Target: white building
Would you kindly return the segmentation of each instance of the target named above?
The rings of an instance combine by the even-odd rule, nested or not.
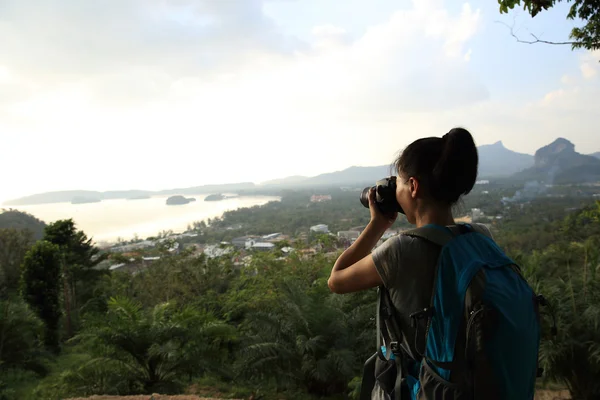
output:
[[[208,258],[214,258],[222,256],[229,254],[233,252],[233,248],[231,247],[223,247],[220,245],[210,245],[205,247],[203,252],[205,253]]]
[[[155,243],[151,241],[145,240],[147,241],[143,241],[136,243],[128,244],[119,246],[115,246],[109,249],[110,252],[130,252],[136,250],[153,247],[155,246]]]
[[[260,250],[269,251],[274,249],[275,248],[275,244],[267,242],[256,242],[252,247],[253,250]]]
[[[475,221],[480,219],[484,217],[485,216],[484,212],[477,208],[473,208],[471,211],[472,215],[472,221]]]
[[[277,238],[282,235],[281,234],[281,233],[273,233],[266,235],[262,236],[262,239],[267,240],[272,240]]]
[[[319,224],[317,225],[309,227],[311,232],[320,233],[329,233],[329,230],[327,225],[323,224]]]
[[[337,233],[337,237],[341,239],[347,239],[351,240],[356,239],[360,236],[360,232],[358,231],[354,231],[350,230],[352,231],[340,231]]]

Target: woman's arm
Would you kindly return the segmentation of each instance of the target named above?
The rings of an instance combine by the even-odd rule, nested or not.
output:
[[[371,255],[371,251],[385,231],[369,223],[369,224],[354,243],[342,253],[335,263],[328,281],[328,286],[332,292],[340,294],[358,291],[378,286],[382,284],[382,280],[377,271]]]
[[[375,266],[371,252],[384,233],[394,222],[398,214],[396,213],[390,216],[384,216],[377,210],[374,204],[374,194],[372,191],[369,196],[371,215],[371,220],[365,229],[354,243],[342,253],[335,263],[328,281],[328,286],[332,292],[340,294],[354,292],[379,286],[383,284],[382,280]]]

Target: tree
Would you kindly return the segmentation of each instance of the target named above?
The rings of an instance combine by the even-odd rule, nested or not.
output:
[[[33,243],[33,232],[26,230],[11,228],[6,229],[0,229],[0,297],[5,298],[15,291],[18,287],[21,273],[21,265],[26,254]]]
[[[175,303],[163,303],[145,311],[140,304],[124,297],[110,299],[107,313],[99,315],[89,315],[83,331],[71,340],[82,344],[93,357],[78,369],[75,375],[83,377],[90,376],[89,371],[98,368],[111,375],[115,386],[102,389],[106,390],[132,393],[175,392],[181,390],[179,383],[187,378],[201,375],[205,372],[217,370],[225,361],[228,355],[222,351],[223,345],[235,338],[235,332],[232,327],[221,322],[191,306],[177,307]],[[88,381],[78,382],[78,387],[87,388],[96,387],[97,381],[93,377]],[[93,390],[82,394],[87,395],[92,394]]]
[[[0,301],[0,370],[8,368],[18,368],[30,370],[37,372],[44,372],[45,369],[40,361],[43,345],[44,326],[42,322],[26,304],[19,298]]]
[[[284,296],[277,308],[253,313],[250,318],[251,335],[249,344],[244,348],[240,366],[241,373],[246,374],[259,382],[266,382],[274,378],[278,389],[301,387],[311,394],[319,396],[327,396],[343,394],[362,363],[357,360],[355,349],[358,337],[353,331],[351,322],[353,314],[344,312],[341,305],[345,299],[331,295],[324,289],[325,285],[318,285],[306,292],[297,282],[290,282],[282,285],[281,290]]]
[[[77,318],[78,306],[90,298],[94,283],[101,272],[91,269],[106,257],[97,257],[99,249],[92,245],[92,240],[82,231],[77,229],[72,219],[55,221],[46,227],[44,239],[58,246],[60,251],[63,281],[63,297],[66,316],[65,323],[68,338],[74,334],[73,317]]]
[[[573,41],[558,42],[554,42],[543,40],[532,34],[533,40],[527,41],[517,38],[518,41],[531,44],[535,43],[558,44],[565,45],[570,44],[572,49],[583,48],[589,50],[600,49],[600,0],[565,0],[572,4],[566,18],[572,20],[576,18],[583,20],[585,24],[581,27],[574,27],[568,37]],[[522,4],[524,9],[533,17],[545,10],[549,9],[562,0],[499,0],[500,10],[501,13],[506,13],[511,9]]]
[[[542,285],[545,294],[551,301],[556,313],[558,328],[558,336],[543,340],[540,352],[541,365],[545,370],[546,377],[565,384],[573,399],[591,400],[600,398],[600,383],[598,379],[600,371],[600,275],[596,270],[598,257],[597,251],[590,264],[594,267],[589,269],[584,266],[577,270],[571,266],[567,266],[567,278],[549,281]],[[573,251],[578,251],[578,246],[574,246]]]
[[[27,253],[24,260],[22,270],[22,295],[25,300],[32,308],[45,325],[44,341],[46,346],[53,351],[58,352],[59,346],[59,336],[58,327],[62,311],[60,305],[61,270],[60,251],[58,246],[46,241],[39,241]]]

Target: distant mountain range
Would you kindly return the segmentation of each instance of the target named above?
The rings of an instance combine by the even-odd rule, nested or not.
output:
[[[503,177],[512,175],[530,167],[534,165],[534,156],[527,154],[515,152],[504,147],[502,140],[490,145],[483,145],[478,147],[479,159],[479,176],[487,178],[499,177]]]
[[[509,178],[544,181],[549,183],[582,182],[600,180],[600,152],[589,155],[584,155],[574,151],[574,145],[564,138],[560,138],[552,143],[539,149],[534,156],[509,150],[499,141],[493,144],[479,146],[479,179],[502,178]],[[258,184],[247,182],[218,185],[210,185],[155,191],[136,190],[99,192],[91,191],[62,191],[37,194],[6,202],[6,206],[26,205],[61,202],[80,202],[82,198],[89,202],[113,199],[140,199],[158,195],[190,195],[229,192],[250,192],[254,191],[331,186],[345,186],[360,187],[372,184],[377,180],[395,173],[389,165],[363,167],[352,166],[343,170],[326,173],[311,177],[301,176],[292,176],[268,181]]]
[[[264,182],[261,185],[268,186],[282,185],[289,186],[295,186],[299,185],[306,186],[335,185],[354,185],[359,183],[363,184],[373,183],[377,180],[395,173],[391,168],[391,165],[384,165],[380,166],[362,167],[353,166],[343,170],[323,174],[313,177],[296,176]],[[515,152],[506,148],[500,140],[494,144],[478,146],[479,160],[479,178],[507,177],[534,165],[534,156],[526,154]]]

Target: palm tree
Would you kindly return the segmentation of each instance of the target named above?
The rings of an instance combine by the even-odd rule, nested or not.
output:
[[[344,393],[347,389],[347,384],[355,376],[358,365],[355,352],[356,338],[351,328],[350,315],[344,313],[341,305],[342,299],[330,295],[324,291],[321,284],[305,289],[296,281],[287,281],[280,286],[283,297],[277,308],[254,313],[250,317],[250,331],[249,342],[243,353],[241,360],[241,371],[253,379],[263,382],[273,378],[278,390],[302,386],[309,393],[322,396]]]
[[[589,240],[583,243],[571,243],[569,253],[579,261],[583,259],[583,267],[575,268],[567,260],[564,276],[541,283],[542,289],[556,311],[558,335],[541,341],[540,359],[547,378],[564,383],[568,388],[573,399],[591,400],[600,398],[600,334],[600,272],[598,244]]]
[[[160,304],[145,312],[139,304],[127,298],[111,298],[108,304],[108,310],[106,314],[88,321],[83,331],[73,339],[87,347],[93,358],[82,366],[82,370],[101,366],[118,374],[124,391],[150,393],[157,391],[173,392],[179,389],[179,383],[186,377],[190,378],[212,370],[216,360],[223,358],[220,351],[224,344],[234,338],[233,328],[190,306],[179,308],[173,303]]]

